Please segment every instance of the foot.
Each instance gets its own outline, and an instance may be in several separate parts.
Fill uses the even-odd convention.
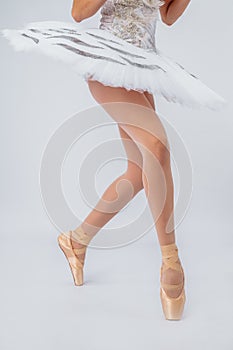
[[[164,290],[168,297],[177,298],[181,293],[184,286],[184,272],[180,260],[178,256],[178,250],[175,244],[169,244],[171,245],[161,246],[162,254],[161,278],[161,282]]]
[[[85,257],[86,253],[86,250],[90,241],[92,238],[85,233],[81,226],[76,229],[72,231],[71,232],[71,242],[73,250],[75,254],[82,264],[83,266],[84,264]]]

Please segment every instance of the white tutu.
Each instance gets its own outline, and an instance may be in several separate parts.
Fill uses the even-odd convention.
[[[134,45],[106,30],[98,28],[92,28],[86,29],[78,22],[71,23],[54,21],[43,21],[28,24],[21,29],[1,29],[2,35],[8,39],[16,51],[29,51],[34,50],[50,56],[56,59],[66,62],[79,74],[87,81],[87,79],[97,80],[105,85],[115,87],[123,87],[128,90],[133,89],[141,92],[146,91],[153,94],[163,96],[167,101],[176,103],[193,108],[209,108],[216,111],[225,105],[226,100],[203,83],[195,76],[179,64],[156,48],[147,49]]]

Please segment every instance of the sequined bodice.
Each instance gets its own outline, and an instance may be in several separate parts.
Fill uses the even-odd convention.
[[[147,49],[151,49],[155,48],[155,38],[156,24],[158,17],[158,13],[159,7],[165,2],[158,0],[107,0],[101,8],[100,15],[101,13],[100,23],[99,28],[111,31],[115,35],[137,46]]]

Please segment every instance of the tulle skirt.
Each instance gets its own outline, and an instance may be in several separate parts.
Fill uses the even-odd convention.
[[[96,80],[107,86],[118,87],[123,87],[128,90],[135,90],[141,92],[147,91],[152,94],[161,96],[169,102],[177,103],[192,108],[206,108],[214,110],[219,110],[226,104],[226,100],[206,85],[197,77],[188,71],[180,64],[176,62],[170,57],[161,52],[158,48],[145,49],[132,44],[118,37],[109,31],[98,28],[84,28],[79,22],[75,23],[52,21],[30,22],[21,29],[2,29],[1,32],[4,37],[7,38],[16,51],[37,51],[68,64],[81,76],[87,81],[87,79]]]

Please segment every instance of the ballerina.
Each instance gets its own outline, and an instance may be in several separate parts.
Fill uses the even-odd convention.
[[[71,13],[75,23],[52,21],[45,21],[28,23],[21,29],[3,29],[2,33],[17,51],[36,51],[67,63],[85,80],[93,97],[117,123],[128,158],[128,166],[126,172],[116,179],[107,189],[93,211],[85,219],[80,226],[58,236],[58,243],[69,262],[75,285],[83,285],[83,272],[86,250],[91,240],[103,226],[127,204],[123,198],[118,198],[121,206],[114,212],[100,210],[102,201],[109,202],[114,201],[119,195],[116,190],[118,182],[124,179],[132,184],[134,190],[133,197],[144,188],[157,230],[162,257],[162,264],[160,272],[160,294],[163,311],[166,319],[173,320],[181,319],[186,298],[184,286],[184,271],[179,256],[175,236],[173,212],[173,182],[171,170],[169,144],[165,130],[156,112],[153,94],[162,96],[166,101],[195,109],[206,108],[219,111],[226,103],[225,99],[202,82],[199,78],[159,50],[155,41],[156,26],[160,15],[163,22],[170,26],[181,16],[191,0],[92,0],[74,0]],[[100,9],[101,16],[99,28],[84,28],[81,23],[83,19],[93,16]],[[124,110],[114,102],[125,102]],[[165,201],[161,213],[160,211],[164,197]],[[138,105],[145,107],[139,110]]]

